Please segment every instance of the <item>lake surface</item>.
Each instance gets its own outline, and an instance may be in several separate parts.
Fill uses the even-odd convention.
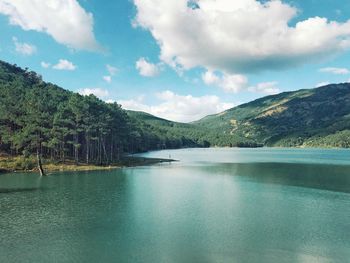
[[[155,262],[253,262],[347,263],[350,258],[350,150],[293,149],[192,149],[152,152],[143,156],[178,159],[177,163],[99,172],[55,173],[48,177],[41,178],[34,174],[10,174],[0,175],[0,262]]]

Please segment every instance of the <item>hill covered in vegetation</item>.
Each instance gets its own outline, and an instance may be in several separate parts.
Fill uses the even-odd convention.
[[[171,122],[145,113],[128,111],[129,115],[142,122],[152,131],[175,138],[183,136],[201,146],[255,147],[264,146],[291,147],[341,147],[346,148],[350,147],[350,83],[334,84],[318,88],[301,90],[269,96],[241,105],[218,114],[208,116],[198,121],[187,124]]]
[[[301,147],[350,147],[350,83],[345,83],[341,84],[333,84],[318,88],[288,92],[262,98],[215,115],[208,116],[194,123],[193,124],[212,131],[220,138],[225,138],[233,144],[246,141],[266,146]]]
[[[152,140],[155,135],[159,142],[151,143],[151,145],[156,146],[157,149],[165,149],[193,147],[209,147],[210,145],[209,141],[206,141],[207,129],[198,129],[197,125],[175,122],[171,121],[160,118],[144,112],[134,111],[127,111],[127,113],[130,118],[135,125],[144,134],[145,134],[148,140]],[[158,145],[154,144],[158,143]]]
[[[21,155],[26,157],[37,156],[59,162],[65,162],[65,160],[73,160],[77,163],[111,164],[120,159],[123,154],[159,149],[184,147],[201,146],[200,144],[170,131],[164,132],[164,129],[150,126],[135,115],[131,116],[116,103],[110,104],[104,102],[92,95],[85,96],[65,90],[53,84],[44,82],[40,76],[34,72],[0,61],[0,154],[4,155],[17,156]]]

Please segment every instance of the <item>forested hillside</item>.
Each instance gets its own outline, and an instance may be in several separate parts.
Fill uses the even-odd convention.
[[[141,127],[141,130],[150,132],[152,134],[157,134],[157,137],[163,137],[172,138],[172,140],[175,144],[175,148],[182,147],[208,147],[212,146],[245,147],[252,147],[263,146],[258,144],[253,140],[239,137],[234,134],[225,134],[218,130],[215,126],[209,125],[206,126],[195,123],[181,123],[169,121],[143,112],[127,111],[129,116],[132,118],[134,123],[137,123],[137,127]],[[168,149],[169,143],[163,146]]]
[[[152,137],[155,135],[161,145],[157,145],[157,148],[164,149],[174,148],[195,147],[209,147],[210,145],[209,138],[208,134],[211,132],[207,129],[204,129],[192,124],[174,122],[157,117],[147,113],[135,111],[127,111],[127,112],[135,126],[140,128],[138,129],[148,136],[144,136],[152,141]]]
[[[190,146],[200,146],[199,144],[182,136],[175,136],[171,133],[167,134],[162,129],[151,127],[142,121],[128,115],[117,103],[108,104],[91,95],[83,96],[63,89],[50,83],[45,83],[40,76],[34,72],[0,61],[0,153],[14,156],[18,155],[29,156],[37,155],[57,161],[63,162],[68,159],[78,162],[101,164],[109,164],[115,162],[125,153],[131,153],[149,150]]]
[[[128,141],[133,140],[129,133],[131,128],[124,111],[116,104],[107,104],[93,96],[83,96],[67,91],[52,84],[43,82],[40,76],[33,72],[1,62],[0,67],[0,121],[1,151],[14,155],[25,155],[39,154],[53,159],[64,160],[72,157],[76,162],[81,161],[88,162],[107,163],[119,158],[121,153],[130,149]]]
[[[219,114],[206,117],[194,124],[213,131],[220,137],[231,137],[238,141],[248,140],[265,146],[304,147],[350,147],[350,83],[342,83],[344,84],[330,85],[314,89],[302,90],[291,92],[287,92],[276,95],[265,97],[249,103],[231,109]]]

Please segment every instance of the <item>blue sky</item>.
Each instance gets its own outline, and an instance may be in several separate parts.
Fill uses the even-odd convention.
[[[166,118],[178,121],[191,121],[260,97],[280,92],[314,87],[321,84],[346,82],[350,80],[350,2],[346,0],[270,1],[244,0],[200,0],[196,1],[176,0],[127,0],[109,1],[87,0],[32,0],[28,1],[14,0],[0,0],[0,58],[23,67],[27,67],[41,74],[45,80],[67,89],[85,94],[93,93],[106,101],[117,101],[127,109],[142,110]]]

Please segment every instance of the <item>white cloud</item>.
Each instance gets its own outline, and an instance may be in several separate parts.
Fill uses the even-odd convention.
[[[251,87],[248,88],[249,91],[254,92],[266,94],[271,95],[275,94],[280,93],[280,89],[277,87],[278,83],[279,82],[273,81],[271,82],[263,82],[259,83],[255,86]]]
[[[225,73],[220,75],[212,71],[209,70],[202,74],[202,79],[205,84],[210,85],[217,86],[221,88],[226,92],[231,93],[236,93],[247,87],[248,81],[248,80],[244,75],[238,74],[229,74]]]
[[[336,74],[337,75],[345,75],[350,73],[350,71],[346,68],[329,67],[325,68],[322,68],[319,70],[320,72]]]
[[[126,109],[142,111],[147,112],[156,116],[175,121],[184,122],[188,122],[197,120],[207,115],[221,112],[235,106],[233,103],[226,103],[221,101],[219,97],[207,95],[206,96],[196,97],[189,95],[185,96],[176,94],[171,91],[166,91],[156,94],[156,96],[161,102],[157,105],[150,106],[144,103],[144,98],[142,97],[132,100],[123,100],[118,102]]]
[[[112,66],[108,64],[107,63],[106,68],[107,70],[111,76],[114,76],[118,71],[118,69],[117,68]]]
[[[0,0],[0,13],[8,16],[10,24],[19,26],[24,30],[32,30],[40,32],[44,32],[51,36],[58,42],[74,49],[94,50],[99,50],[100,48],[94,37],[93,26],[94,23],[92,14],[87,12],[82,8],[77,0],[32,0],[28,1],[18,0]]]
[[[48,68],[52,65],[50,63],[42,61],[41,64],[42,67],[44,68]]]
[[[270,82],[263,82],[259,83],[255,86],[248,86],[248,80],[246,76],[239,74],[226,74],[228,73],[219,74],[209,70],[202,74],[202,81],[207,85],[219,87],[228,93],[237,93],[245,89],[252,92],[267,94],[276,94],[280,92],[279,88],[277,86],[278,83],[274,81]]]
[[[52,67],[57,70],[65,70],[72,71],[76,69],[76,67],[73,63],[69,61],[64,59],[60,59],[58,63]]]
[[[187,0],[133,0],[138,12],[132,24],[148,29],[159,44],[161,50],[160,59],[175,68],[181,68],[188,69],[198,67],[230,73],[249,73],[271,69],[282,69],[316,61],[350,48],[350,20],[344,23],[330,21],[326,18],[318,17],[312,17],[298,22],[294,25],[293,21],[298,13],[297,9],[284,1],[278,0],[269,1],[247,0],[215,0],[197,0],[193,6],[189,5]]]
[[[15,48],[16,52],[20,53],[20,54],[29,56],[35,54],[37,50],[36,46],[27,43],[23,43],[19,42],[17,38],[15,37],[12,38],[12,39],[15,45]]]
[[[138,70],[140,75],[147,77],[153,77],[159,74],[160,73],[160,69],[159,65],[154,64],[147,62],[148,61],[144,58],[140,58],[136,63],[136,69]]]
[[[107,82],[107,83],[111,83],[112,81],[112,77],[110,76],[103,76],[103,80]]]
[[[213,72],[211,71],[207,71],[203,74],[202,75],[202,79],[205,84],[210,85],[217,85],[221,80],[219,76]]]
[[[328,85],[331,83],[328,81],[323,81],[325,82],[321,82],[315,85],[315,89],[316,88],[324,86]]]
[[[103,98],[107,97],[109,94],[110,93],[106,90],[101,88],[86,88],[78,91],[79,94],[88,96],[89,95],[95,95],[96,97]]]
[[[114,76],[118,71],[118,69],[117,68],[112,66],[108,64],[107,63],[106,68],[108,72],[110,74],[102,77],[104,81],[108,82],[106,83],[111,83],[112,81],[112,76]]]

